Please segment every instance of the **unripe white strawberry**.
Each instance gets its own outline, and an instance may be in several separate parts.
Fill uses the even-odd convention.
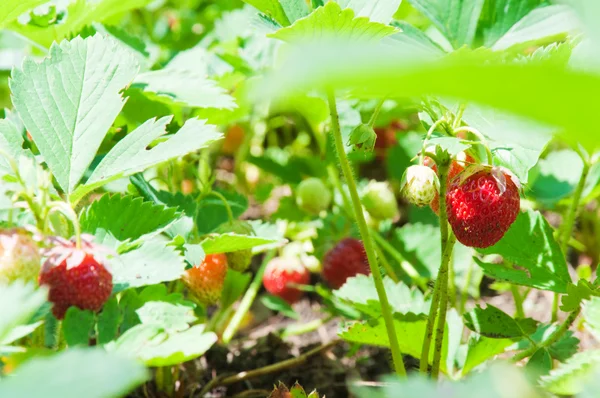
[[[4,230],[0,231],[0,284],[9,284],[18,279],[26,281],[36,281],[41,267],[41,258],[38,246],[25,231],[14,229],[9,230]]]
[[[408,168],[404,174],[401,186],[401,191],[408,201],[418,206],[425,206],[430,204],[439,190],[439,181],[435,172],[429,167],[421,165],[413,165]]]
[[[365,188],[363,192],[362,201],[363,204],[368,213],[375,219],[379,220],[394,219],[398,214],[398,207],[395,195],[390,188],[388,183],[382,182],[371,181]]]

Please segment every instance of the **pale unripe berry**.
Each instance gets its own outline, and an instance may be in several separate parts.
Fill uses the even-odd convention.
[[[296,201],[298,206],[305,211],[312,214],[317,214],[328,208],[331,202],[331,194],[327,186],[318,178],[308,178],[299,184],[296,191]]]
[[[439,190],[439,181],[435,172],[429,167],[421,165],[413,165],[406,170],[403,178],[401,187],[402,193],[410,203],[412,203],[418,206],[425,206],[430,204]]]
[[[371,181],[366,187],[363,193],[362,201],[365,208],[372,217],[379,220],[391,219],[396,217],[398,214],[398,207],[395,195],[390,188],[388,183],[382,182]]]
[[[9,284],[19,279],[29,282],[37,280],[41,265],[41,257],[37,245],[24,231],[14,230],[5,230],[0,232],[0,284]]]

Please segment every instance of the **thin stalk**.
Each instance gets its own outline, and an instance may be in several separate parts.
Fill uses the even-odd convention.
[[[385,271],[387,276],[391,278],[395,283],[396,283],[400,282],[398,277],[385,256],[380,246],[376,244],[375,247],[379,259]]]
[[[330,179],[333,183],[335,188],[339,191],[342,198],[344,209],[350,216],[353,216],[352,211],[352,205],[351,201],[343,187],[340,180],[337,170],[332,166],[327,167]]]
[[[525,318],[525,315],[523,307],[523,298],[519,291],[518,287],[515,285],[511,284],[511,291],[514,299],[516,310],[515,315],[519,318]]]
[[[272,250],[266,254],[261,265],[243,298],[240,304],[223,334],[222,339],[225,344],[229,343],[237,331],[245,315],[246,315],[254,301],[262,284],[264,272],[267,265],[275,255],[275,251]]]
[[[333,314],[326,317],[317,319],[306,323],[296,323],[289,326],[282,330],[280,336],[283,339],[287,338],[287,337],[300,335],[312,332],[316,330],[334,318]]]
[[[425,156],[427,144],[432,134],[435,130],[438,127],[445,122],[445,119],[440,119],[433,123],[429,130],[428,131],[424,140],[423,141],[419,164],[423,164]]]
[[[358,225],[375,285],[382,308],[382,313],[385,323],[396,373],[401,376],[405,376],[406,372],[395,329],[392,313],[384,286],[382,278],[377,262],[377,258],[372,239],[363,212],[362,206],[350,164],[346,155],[339,120],[334,92],[328,91],[328,99],[332,124],[332,130],[335,141],[336,149],[342,170],[349,188],[356,220]]]
[[[442,282],[438,276],[434,287],[428,319],[426,326],[425,336],[424,337],[420,361],[420,373],[426,374],[428,370],[429,360],[429,353],[433,335],[433,331],[437,317],[439,305],[441,284]]]
[[[211,195],[219,199],[223,202],[224,206],[226,209],[228,217],[230,223],[234,221],[235,219],[230,205],[226,198],[220,193],[214,190],[210,192],[210,196]]]
[[[558,241],[564,256],[567,257],[568,244],[572,234],[582,195],[590,169],[590,164],[585,157],[580,154],[583,164],[583,168],[581,176],[573,196],[572,203],[568,210]],[[552,322],[554,322],[558,319],[559,294],[555,293],[552,312]]]
[[[456,240],[453,233],[451,234],[447,242],[438,276],[438,279],[442,279],[440,291],[440,297],[439,314],[437,322],[436,334],[433,360],[431,374],[432,378],[437,379],[441,363],[442,347],[446,324],[446,317],[448,305],[448,285],[450,281],[448,277],[449,263],[451,258],[454,245]]]
[[[369,127],[373,127],[376,121],[382,107],[385,101],[385,98],[382,98],[378,103],[374,110],[372,115],[368,123]]]
[[[485,137],[478,130],[471,127],[466,126],[462,126],[454,130],[454,134],[458,134],[460,132],[469,132],[475,135],[481,141],[477,142],[477,141],[471,143],[482,145],[481,146],[485,149],[487,156],[487,160],[489,165],[493,165],[493,156],[490,150]]]
[[[401,254],[387,241],[375,230],[371,230],[371,235],[375,241],[378,246],[389,255],[396,260],[405,273],[412,279],[414,283],[418,285],[423,291],[427,290],[427,286],[425,282],[414,268],[403,265],[406,264],[405,260]]]
[[[513,357],[511,361],[516,362],[531,356],[539,349],[549,347],[561,338],[565,334],[581,312],[581,308],[579,308],[574,311],[569,314],[569,315],[557,330],[552,333],[546,340],[536,346],[535,345],[526,350],[523,351]]]

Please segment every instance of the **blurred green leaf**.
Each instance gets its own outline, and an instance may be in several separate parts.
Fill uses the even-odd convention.
[[[278,242],[276,239],[265,238],[256,236],[244,235],[240,235],[232,233],[228,233],[226,234],[216,235],[207,237],[206,239],[202,241],[202,246],[206,254],[223,253],[233,252],[242,250],[251,249],[255,247]]]
[[[543,388],[551,393],[562,395],[575,395],[582,391],[585,385],[593,380],[597,375],[600,368],[600,350],[589,350],[576,354],[564,363],[558,365],[558,367],[551,371],[549,375],[542,377],[540,383]]]
[[[6,0],[1,9],[0,10],[0,28],[9,23],[16,19],[25,12],[31,10],[36,7],[48,1],[46,0]]]
[[[98,331],[98,344],[101,345],[106,344],[116,338],[122,318],[119,307],[119,303],[115,295],[105,303],[101,312],[98,317],[97,327]]]
[[[561,199],[566,197],[574,191],[580,179],[583,168],[583,163],[579,155],[574,150],[562,150],[550,152],[544,159],[540,159],[538,166],[538,174],[531,188],[531,193],[534,198],[548,206],[552,206]]]
[[[294,22],[297,20],[306,16],[310,13],[309,9],[305,0],[280,0],[281,7],[283,8],[285,14],[290,22]]]
[[[290,25],[290,21],[287,16],[279,0],[244,0],[246,3],[251,5],[268,16],[276,20],[280,25],[285,26]]]
[[[483,38],[483,44],[488,47],[492,46],[495,43],[519,21],[526,15],[541,4],[545,0],[493,0],[486,2],[480,23],[478,29],[481,30]]]
[[[525,367],[535,379],[539,378],[541,375],[545,375],[549,373],[552,369],[553,365],[552,358],[547,348],[540,348],[533,354],[527,363]]]
[[[464,314],[465,326],[483,336],[491,338],[509,339],[525,337],[535,332],[536,328],[536,321],[530,318],[522,319],[514,319],[504,312],[488,303],[485,309],[479,306],[468,313]]]
[[[222,224],[229,220],[227,212],[224,203],[220,199],[213,196],[209,196],[201,199],[197,206],[195,218],[196,227],[200,235],[204,235],[213,231]],[[231,208],[234,218],[241,216],[248,209],[248,199],[242,194],[235,192],[218,190],[226,198],[228,203]],[[184,203],[192,205],[187,199]]]
[[[374,0],[376,1],[368,0],[337,0],[337,3],[343,8],[351,8],[357,17],[368,17],[371,21],[385,24],[389,24],[400,5],[403,0]]]
[[[121,396],[126,395],[149,378],[149,374],[143,365],[134,360],[127,359],[99,348],[75,348],[47,357],[42,357],[31,360],[21,366],[8,378],[3,378],[0,382],[0,395],[8,397],[43,397],[79,398],[84,396],[90,398],[101,398]]]
[[[32,284],[27,284],[17,281],[8,286],[0,285],[0,303],[11,303],[11,305],[5,305],[0,313],[0,341],[4,341],[16,327],[26,324],[46,300],[47,294],[47,289],[43,288],[37,288]]]
[[[507,348],[513,344],[513,339],[490,338],[477,334],[473,334],[469,337],[467,356],[461,373],[464,375],[468,374],[473,369],[498,355],[503,353]]]
[[[150,301],[143,304],[136,312],[142,324],[153,325],[159,326],[169,333],[178,332],[185,330],[197,319],[193,311],[194,305],[190,302],[185,302],[171,303],[163,301]]]
[[[221,297],[221,304],[223,308],[229,308],[236,302],[245,291],[250,283],[252,276],[250,273],[241,273],[228,268]]]
[[[273,311],[280,313],[285,316],[296,320],[300,319],[299,314],[293,309],[289,303],[279,297],[267,294],[262,296],[260,300],[263,305]]]
[[[88,310],[82,310],[76,307],[72,306],[67,311],[64,319],[62,323],[62,330],[66,341],[69,346],[74,346],[78,345],[87,346],[89,343],[90,336],[95,323],[95,317],[94,313]]]

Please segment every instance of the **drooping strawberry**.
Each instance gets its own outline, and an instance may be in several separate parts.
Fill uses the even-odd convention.
[[[457,159],[452,161],[448,171],[448,175],[447,182],[448,184],[459,174],[464,170],[466,166],[475,162],[475,160],[468,154],[462,151],[457,157]],[[436,192],[434,197],[430,204],[431,209],[437,214],[439,214],[439,192]],[[434,161],[430,157],[425,157],[423,164],[432,168],[432,169],[437,175],[437,167]]]
[[[0,230],[0,284],[9,284],[18,279],[26,281],[35,281],[39,274],[41,263],[41,255],[38,247],[31,237],[23,230],[16,229]]]
[[[263,278],[263,284],[266,290],[270,293],[281,298],[291,304],[297,302],[301,297],[304,292],[294,287],[289,284],[308,284],[310,280],[310,275],[308,269],[301,264],[300,260],[294,258],[278,257],[271,260],[267,265]]]
[[[52,313],[59,319],[63,319],[68,307],[75,306],[84,310],[99,311],[111,295],[113,286],[112,275],[101,255],[106,250],[93,243],[90,238],[84,237],[82,241],[81,248],[77,248],[76,243],[62,239],[54,238],[55,246],[46,253],[47,258],[42,268],[39,278],[39,284],[49,286],[49,301],[53,303]]]
[[[424,206],[429,205],[435,196],[439,189],[439,181],[437,175],[431,168],[421,165],[414,165],[407,168],[404,174],[401,185],[401,192],[409,202],[418,206]]]
[[[501,239],[517,217],[520,207],[519,184],[518,179],[505,169],[476,166],[470,168],[451,182],[446,195],[448,220],[458,241],[469,247],[485,248],[493,245]]]
[[[200,265],[192,267],[186,271],[182,278],[183,282],[193,295],[202,303],[206,305],[211,305],[217,303],[221,296],[227,272],[227,258],[225,254],[208,254]]]
[[[370,275],[370,269],[364,247],[362,242],[356,239],[350,238],[345,238],[325,254],[323,261],[323,275],[325,279],[332,288],[337,289],[343,285],[347,279],[358,274]]]

